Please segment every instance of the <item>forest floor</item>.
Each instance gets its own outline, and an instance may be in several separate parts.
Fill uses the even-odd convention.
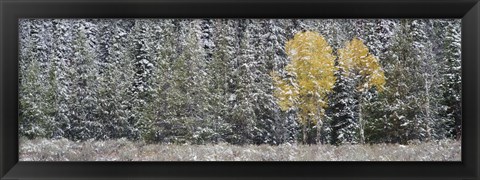
[[[21,161],[461,161],[461,142],[453,140],[443,140],[434,142],[418,143],[408,145],[390,144],[358,145],[343,145],[339,146],[327,145],[314,145],[284,144],[276,146],[264,145],[252,145],[240,146],[227,144],[205,145],[185,145],[163,144],[148,144],[140,142],[133,142],[123,139],[100,141],[95,141],[75,142],[64,139],[53,140],[45,139],[37,139],[31,140],[21,139],[19,143],[20,147],[19,157]]]

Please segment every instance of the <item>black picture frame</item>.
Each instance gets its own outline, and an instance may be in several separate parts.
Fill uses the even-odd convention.
[[[168,179],[172,178],[193,179],[221,178],[228,179],[352,179],[480,179],[479,155],[480,151],[479,130],[480,130],[479,115],[480,35],[480,4],[478,0],[296,0],[140,0],[36,0],[0,0],[1,53],[0,68],[0,179]],[[18,22],[18,18],[462,18],[462,116],[463,121],[462,162],[18,162]]]

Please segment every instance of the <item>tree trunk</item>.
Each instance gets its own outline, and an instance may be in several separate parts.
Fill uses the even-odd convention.
[[[307,144],[307,137],[306,126],[308,125],[305,124],[302,126],[303,130],[303,144]]]
[[[317,144],[321,144],[321,128],[323,124],[322,120],[323,110],[322,108],[318,108],[317,111],[317,116],[319,116],[315,119],[317,120],[316,125],[317,134],[316,138],[316,142]]]
[[[365,143],[364,128],[364,124],[362,116],[362,95],[363,95],[361,92],[358,98],[358,107],[359,111],[357,112],[359,112],[358,116],[359,120],[360,139],[360,143],[363,144]]]
[[[425,84],[426,98],[426,104],[425,108],[426,116],[426,121],[424,122],[426,127],[425,129],[427,134],[426,135],[425,139],[428,140],[430,140],[431,134],[430,123],[431,119],[430,107],[430,99],[429,88],[429,84],[428,80],[425,80]]]
[[[317,129],[316,127],[317,131],[317,143],[320,144],[321,144],[321,128],[323,124],[323,121],[322,123],[321,118],[318,118],[317,125]]]

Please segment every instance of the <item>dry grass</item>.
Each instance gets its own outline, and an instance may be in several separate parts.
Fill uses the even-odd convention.
[[[313,145],[283,144],[278,146],[262,145],[258,145],[237,146],[228,144],[206,145],[185,145],[163,144],[146,144],[142,142],[132,142],[124,139],[101,141],[95,141],[75,142],[64,139],[55,140],[43,139],[28,140],[20,139],[20,161],[461,161],[461,142],[452,140],[445,140],[434,142],[412,144],[407,146],[395,144],[357,145],[343,145],[338,147],[330,145]]]

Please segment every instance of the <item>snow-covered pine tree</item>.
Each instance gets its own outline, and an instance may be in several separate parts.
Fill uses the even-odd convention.
[[[98,70],[96,62],[97,57],[98,57],[93,48],[97,42],[95,37],[96,25],[86,20],[78,20],[76,21],[72,21],[73,36],[72,50],[73,54],[67,68],[66,79],[68,79],[69,83],[66,87],[67,93],[67,106],[68,110],[67,115],[69,128],[65,129],[65,137],[72,140],[83,140],[100,137],[103,129],[102,125],[96,117],[95,110],[97,103],[97,80]]]
[[[330,137],[330,143],[337,145],[347,143],[359,143],[359,133],[358,131],[359,127],[357,115],[357,100],[355,94],[356,90],[354,84],[354,79],[348,76],[343,76],[344,70],[340,66],[339,69],[335,74],[337,78],[334,89],[333,88],[334,92],[330,101],[330,108],[332,119],[330,123],[331,132]]]
[[[275,51],[272,46],[271,31],[270,23],[269,20],[263,19],[259,19],[253,20],[247,26],[247,31],[253,35],[247,40],[251,42],[250,47],[253,54],[253,61],[249,63],[249,71],[247,75],[251,76],[252,80],[249,91],[252,99],[249,103],[253,104],[253,109],[256,118],[254,127],[252,131],[253,139],[253,143],[258,144],[262,144],[266,143],[273,144],[277,144],[279,140],[277,138],[275,129],[277,128],[275,126],[279,119],[278,113],[279,111],[278,107],[274,109],[275,100],[272,94],[273,92],[272,80],[268,73],[272,71],[274,63],[272,56],[274,56]],[[280,126],[278,130],[281,130]]]
[[[426,95],[421,93],[424,88],[419,80],[423,80],[420,69],[421,60],[417,60],[417,55],[418,51],[414,48],[414,37],[412,34],[412,20],[408,19],[401,20],[391,49],[387,53],[385,61],[385,76],[389,78],[385,85],[386,91],[378,98],[382,103],[380,109],[384,110],[382,119],[383,125],[378,124],[377,127],[382,129],[377,130],[381,132],[370,132],[376,134],[377,141],[372,137],[372,141],[399,143],[406,143],[414,137],[416,132],[414,126],[421,111],[420,102],[419,97]]]
[[[371,41],[376,43],[367,43],[367,46],[372,49],[372,53],[377,56],[382,67],[386,68],[391,65],[386,60],[388,57],[388,51],[391,51],[393,39],[395,35],[398,23],[398,20],[390,19],[374,19],[375,24],[374,31],[370,32],[374,34],[370,37]],[[386,123],[382,107],[386,104],[379,96],[383,96],[382,94],[374,91],[368,91],[368,99],[371,99],[364,103],[363,107],[365,118],[369,119],[365,125],[365,138],[367,142],[378,142],[379,139],[383,138],[382,132],[384,131],[385,123]]]
[[[276,19],[270,19],[265,22],[264,26],[267,35],[263,45],[266,48],[264,53],[267,59],[266,64],[267,74],[272,71],[278,72],[280,74],[286,74],[284,68],[288,63],[288,61],[284,46],[287,41],[287,33],[288,21]],[[287,141],[292,141],[295,139],[295,135],[298,125],[294,119],[288,114],[295,114],[291,112],[282,112],[274,96],[272,96],[274,91],[273,80],[269,75],[268,80],[268,85],[262,88],[267,89],[266,94],[269,100],[272,104],[264,107],[268,108],[274,120],[269,133],[272,134],[272,139],[276,142],[273,144],[283,143]]]
[[[396,20],[386,19],[360,19],[356,20],[350,20],[351,25],[350,28],[352,29],[351,38],[355,37],[355,36],[364,41],[366,46],[368,47],[373,55],[379,58],[380,62],[381,62],[386,51],[390,46],[390,39],[393,37],[396,24]]]
[[[53,137],[56,138],[65,137],[66,133],[71,127],[69,123],[68,113],[69,109],[69,105],[68,100],[70,96],[70,90],[68,87],[72,80],[68,76],[69,68],[73,54],[73,48],[67,45],[73,43],[73,37],[72,22],[68,20],[62,19],[54,19],[52,21],[53,29],[52,34],[53,40],[51,48],[52,53],[51,54],[52,63],[50,81],[54,88],[52,90],[55,95],[55,121],[52,125],[53,129]]]
[[[187,94],[190,98],[187,103],[188,110],[187,115],[191,120],[195,126],[194,130],[192,132],[191,143],[204,144],[211,141],[212,137],[214,134],[211,124],[215,123],[209,120],[207,115],[209,111],[211,113],[208,101],[210,96],[209,91],[211,84],[208,83],[208,78],[207,70],[208,64],[211,60],[211,52],[214,46],[211,37],[202,40],[202,32],[206,30],[201,26],[203,21],[196,19],[188,22],[186,28],[188,28],[188,32],[186,38],[186,46],[183,53],[187,59],[188,71],[191,73],[187,80],[189,86],[186,88]],[[211,48],[204,48],[209,47]]]
[[[131,100],[129,97],[129,91],[133,82],[133,61],[129,60],[129,52],[127,49],[127,31],[124,26],[127,22],[123,20],[101,20],[98,22],[99,36],[99,43],[98,47],[100,54],[99,66],[101,67],[98,76],[98,92],[97,96],[98,102],[96,107],[97,117],[101,122],[103,126],[103,132],[100,138],[117,138],[126,137],[132,139],[137,138],[136,128],[130,123],[128,118],[131,113],[128,106]]]
[[[343,84],[342,88],[335,86],[334,91],[330,95],[329,102],[329,106],[325,110],[325,122],[319,135],[322,143],[333,143],[334,136],[338,136],[338,132],[333,132],[334,128],[333,125],[339,123],[338,120],[340,114],[346,113],[350,109],[354,109],[356,107],[354,103],[350,106],[345,106],[338,104],[345,101],[337,98],[347,98],[340,95],[343,88],[349,88],[344,80],[348,80],[347,77],[343,77],[343,79],[339,79],[339,72],[335,72],[336,80],[335,84]],[[348,19],[323,19],[321,20],[316,20],[319,22],[316,28],[324,36],[327,41],[332,47],[333,54],[338,54],[337,51],[350,37],[348,28],[353,27],[348,24]],[[349,109],[344,109],[340,107],[347,108]],[[336,66],[338,64],[336,61]],[[336,127],[335,131],[338,129]]]
[[[177,38],[175,35],[178,20],[170,19],[163,19],[161,20],[155,20],[152,26],[154,35],[155,36],[151,38],[156,42],[152,43],[154,61],[157,67],[153,71],[154,76],[152,84],[154,89],[153,89],[151,106],[149,106],[151,116],[151,120],[145,124],[147,131],[143,133],[142,138],[150,142],[166,142],[172,133],[173,120],[175,115],[172,111],[172,103],[170,103],[173,99],[172,92],[174,92],[173,85],[173,65],[174,60],[178,55],[176,48],[177,46]]]
[[[31,20],[24,20],[20,22],[21,26],[20,36],[23,48],[20,53],[20,79],[19,96],[20,100],[19,127],[20,134],[29,138],[42,137],[48,137],[51,132],[49,126],[52,120],[49,116],[50,114],[46,113],[48,102],[45,97],[48,89],[47,84],[44,83],[48,74],[46,73],[45,68],[46,62],[47,60],[48,48],[45,43],[45,27],[43,27],[43,21]]]
[[[381,107],[387,105],[388,107],[375,109],[386,109],[391,113],[384,113],[385,117],[379,119],[384,119],[384,123],[383,127],[388,127],[394,129],[394,134],[385,136],[394,142],[398,142],[405,143],[409,140],[415,139],[424,140],[431,139],[435,121],[440,118],[438,112],[442,108],[438,101],[440,98],[441,93],[439,85],[442,80],[441,74],[437,70],[441,64],[435,56],[432,34],[428,33],[433,27],[429,20],[402,20],[395,41],[394,46],[391,51],[386,53],[387,60],[385,64],[388,68],[390,80],[401,84],[395,85],[388,85],[391,90],[383,96],[382,100],[377,101],[375,104]],[[393,99],[387,98],[389,96],[394,96],[397,102],[392,102]],[[378,115],[382,114],[373,109],[370,110]],[[371,124],[371,126],[382,126],[381,120],[377,125]],[[384,98],[389,99],[388,102],[383,102]],[[371,133],[379,135],[378,131]]]
[[[353,37],[353,36],[349,34],[353,32],[350,28],[353,27],[347,23],[350,22],[346,19],[323,19],[317,28],[317,29],[321,34],[325,36],[325,38],[327,41],[332,47],[334,53],[336,54],[336,51],[342,47],[345,43],[346,42]]]
[[[209,101],[209,110],[210,110],[208,119],[212,121],[212,127],[215,134],[213,135],[212,140],[214,142],[218,142],[225,141],[233,136],[233,130],[230,123],[228,122],[226,118],[229,112],[228,109],[228,103],[235,100],[234,96],[228,96],[228,81],[230,73],[229,68],[229,64],[235,61],[237,46],[238,45],[237,32],[238,21],[229,19],[218,19],[213,22],[216,34],[214,37],[215,48],[213,52],[212,61],[208,63],[207,72],[210,84],[209,89],[210,100]]]
[[[139,101],[147,101],[149,94],[151,91],[151,82],[152,70],[154,66],[152,62],[151,52],[151,48],[149,45],[148,41],[152,36],[152,31],[150,31],[151,25],[151,21],[143,20],[135,20],[135,24],[134,28],[131,32],[132,39],[133,57],[135,72],[135,77],[133,86],[133,90],[134,94],[138,97]],[[147,102],[140,102],[141,105]]]
[[[140,19],[134,19],[134,25],[128,36],[130,42],[129,46],[130,46],[128,54],[130,55],[129,60],[125,61],[133,61],[133,81],[131,89],[131,114],[129,118],[130,123],[135,124],[135,127],[138,128],[140,134],[142,137],[149,131],[148,125],[153,121],[154,113],[150,107],[152,106],[154,91],[153,81],[155,65],[153,60],[152,39],[154,35],[152,30],[153,24],[152,20]]]
[[[155,109],[159,106],[152,106],[151,110],[157,112],[157,116],[165,117],[165,120],[155,120],[156,127],[163,131],[156,130],[153,138],[166,142],[183,143],[202,143],[210,137],[203,137],[207,134],[213,134],[206,125],[206,113],[208,110],[208,88],[206,70],[205,52],[200,40],[201,31],[200,20],[175,20],[163,25],[164,29],[173,32],[163,32],[168,33],[176,32],[178,36],[164,37],[162,40],[164,44],[157,47],[158,60],[159,68],[167,71],[156,71],[156,83],[158,83],[157,92],[158,97],[164,96],[165,101],[154,101],[162,106],[166,114],[161,116]]]
[[[257,118],[254,109],[254,104],[255,98],[253,94],[252,95],[255,76],[254,72],[256,64],[254,50],[254,36],[256,36],[255,31],[259,28],[259,24],[250,19],[241,19],[237,31],[239,31],[237,38],[239,38],[239,47],[236,49],[238,54],[235,60],[228,65],[232,75],[229,75],[229,93],[230,91],[229,99],[230,103],[229,112],[230,112],[227,116],[229,122],[235,130],[229,140],[232,144],[242,144],[251,143],[253,134],[251,133]]]
[[[205,58],[207,62],[211,61],[213,57],[213,52],[215,48],[214,40],[214,36],[218,33],[215,32],[215,28],[213,27],[214,23],[214,19],[202,19],[201,22],[200,27],[201,29],[199,33],[200,37],[200,41],[201,45],[205,52]],[[198,20],[193,20],[196,21]]]
[[[461,138],[462,127],[461,98],[461,84],[462,79],[461,74],[461,20],[441,20],[441,25],[437,28],[441,28],[440,37],[443,37],[444,41],[441,45],[440,54],[440,59],[443,63],[441,69],[444,80],[441,85],[441,89],[444,90],[441,104],[445,106],[445,108],[441,113],[445,121],[441,123],[437,129],[437,136],[442,137],[452,137],[457,139]]]
[[[337,79],[330,103],[329,112],[332,117],[330,123],[330,143],[337,145],[348,143],[360,143],[360,136],[359,129],[360,129],[358,108],[361,107],[358,103],[359,101],[358,96],[354,95],[359,93],[355,83],[357,76],[350,76],[340,64],[342,64],[341,60],[337,58],[336,63],[338,70],[335,74]],[[368,20],[366,19],[344,19],[342,20],[327,20],[327,27],[326,31],[329,38],[335,48],[334,50],[338,56],[340,54],[338,50],[343,49],[350,39],[357,38],[364,40],[363,35],[367,30],[365,27]]]
[[[115,28],[111,25],[115,22],[112,20],[101,20],[95,23],[98,25],[98,29],[99,33],[97,34],[98,44],[96,49],[98,52],[98,64],[99,68],[98,75],[98,92],[97,97],[98,103],[96,107],[96,116],[105,128],[102,132],[101,139],[106,139],[116,137],[113,135],[115,132],[113,127],[117,120],[117,117],[114,115],[117,108],[115,107],[117,103],[112,99],[114,99],[113,95],[119,88],[113,88],[109,87],[117,84],[113,84],[114,78],[112,71],[114,62],[116,58],[111,57],[115,50],[111,49],[112,44],[114,47],[113,36],[113,32]]]
[[[433,41],[435,37],[432,32],[433,24],[431,20],[414,20],[412,23],[412,35],[414,40],[413,45],[416,52],[416,58],[419,63],[418,72],[419,70],[420,78],[418,84],[422,86],[420,90],[416,92],[420,94],[417,98],[420,105],[421,113],[417,116],[413,127],[414,131],[412,135],[411,139],[428,140],[432,139],[433,126],[439,117],[439,113],[442,108],[439,101],[441,98],[441,90],[440,85],[443,80],[442,76],[438,70],[441,66],[439,59],[435,57]]]

